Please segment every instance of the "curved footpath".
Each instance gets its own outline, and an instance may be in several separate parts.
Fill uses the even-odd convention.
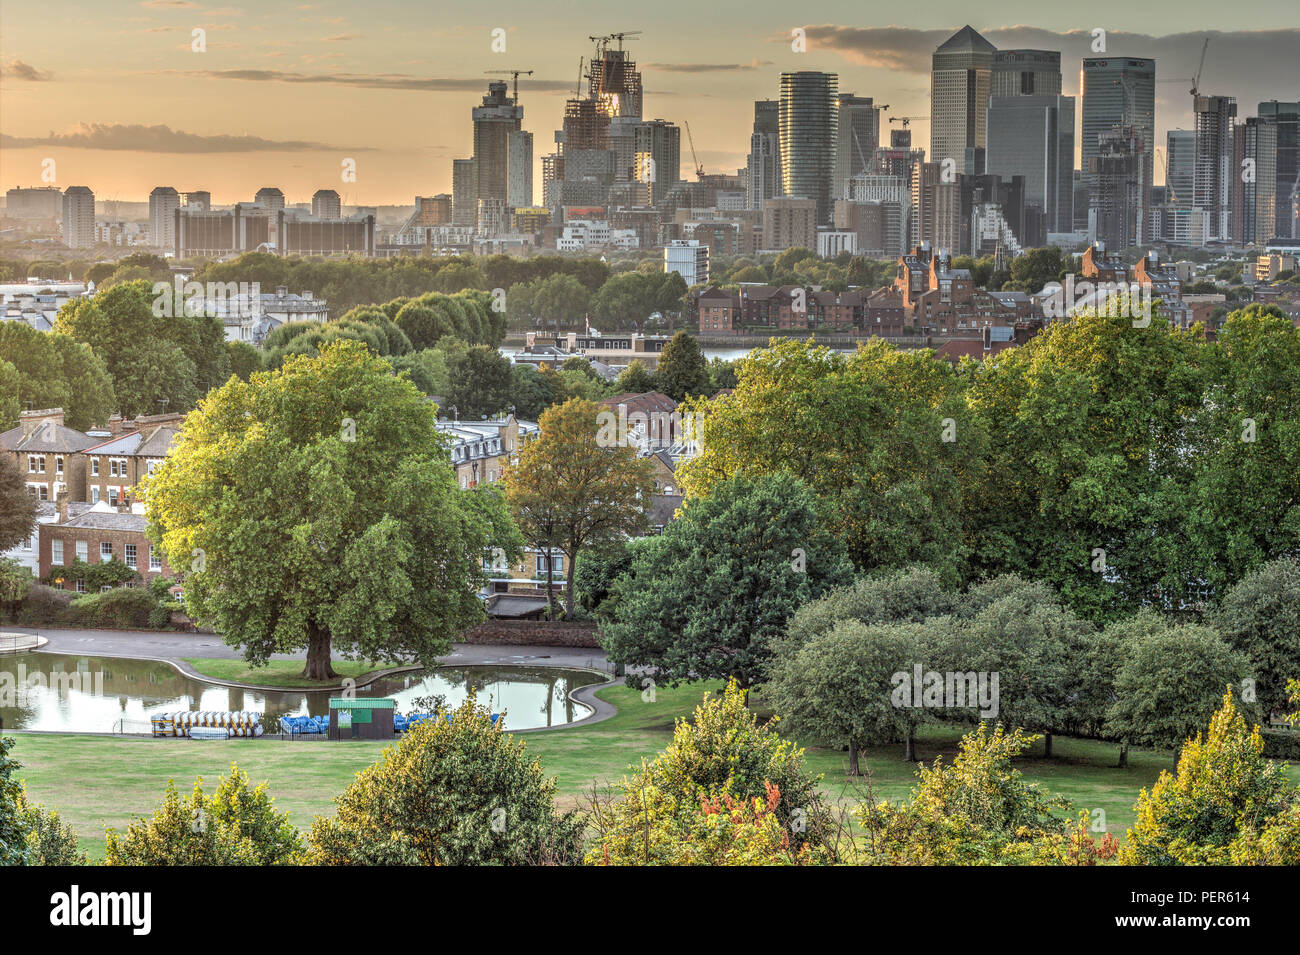
[[[6,633],[24,633],[43,638],[46,642],[35,652],[155,660],[169,663],[187,676],[212,684],[257,689],[282,689],[215,679],[197,672],[184,658],[195,657],[241,659],[240,652],[224,644],[216,634],[154,631],[39,628],[6,627]],[[600,649],[522,645],[453,644],[452,652],[439,659],[439,666],[516,665],[596,670],[612,676],[613,669]],[[572,698],[594,709],[585,719],[555,727],[544,727],[517,732],[532,732],[560,730],[602,721],[617,713],[617,708],[595,696],[596,691],[622,682],[612,679],[606,682],[588,685],[572,692]],[[273,660],[305,660],[305,650],[289,654],[272,654]]]

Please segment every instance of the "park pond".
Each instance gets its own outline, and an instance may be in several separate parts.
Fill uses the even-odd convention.
[[[254,711],[279,716],[328,715],[328,700],[340,691],[256,690],[213,684],[184,675],[169,664],[156,661],[27,652],[0,656],[0,718],[3,729],[105,733],[148,733],[151,714],[184,710]],[[479,703],[495,713],[505,713],[505,726],[512,730],[559,726],[586,718],[592,709],[569,698],[578,687],[604,681],[600,674],[584,670],[506,665],[481,665],[412,670],[392,674],[357,688],[358,697],[393,697],[399,713],[412,712],[416,698],[441,696],[452,709],[474,691]]]

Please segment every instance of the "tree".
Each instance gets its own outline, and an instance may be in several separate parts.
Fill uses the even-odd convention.
[[[1300,470],[1300,329],[1276,306],[1253,305],[1231,313],[1213,342],[1203,346],[1206,385],[1204,402],[1197,408],[1189,444],[1196,449],[1189,504],[1179,517],[1188,527],[1195,579],[1221,592],[1267,561],[1300,552],[1300,502],[1297,498],[1295,476]]]
[[[36,525],[37,501],[29,491],[13,456],[7,450],[0,453],[0,553],[8,551],[30,538]]]
[[[1177,749],[1212,718],[1223,687],[1228,684],[1239,686],[1248,669],[1248,662],[1211,629],[1197,624],[1172,625],[1166,622],[1131,645],[1115,677],[1115,701],[1108,710],[1105,731],[1111,738],[1142,746]]]
[[[833,630],[842,621],[855,621],[867,625],[908,622],[919,623],[955,612],[961,599],[956,593],[946,588],[938,574],[926,567],[910,567],[899,571],[881,572],[860,578],[850,584],[832,589],[819,598],[803,604],[790,619],[786,637],[798,647]]]
[[[970,712],[987,719],[995,717],[1006,726],[1039,732],[1045,736],[1045,755],[1051,757],[1052,734],[1068,730],[1077,720],[1077,700],[1081,678],[1079,670],[1092,633],[1092,626],[1063,606],[1054,591],[1044,583],[1010,576],[973,588],[958,608],[958,624],[942,630],[945,637],[935,654],[944,664],[935,669],[958,673],[997,674],[996,714],[976,714],[978,707],[971,703]]]
[[[397,746],[386,748],[379,762],[358,772],[352,784],[337,798],[335,817],[317,816],[310,834],[310,862],[323,865],[504,865],[575,864],[580,859],[582,822],[571,813],[559,814],[555,807],[555,781],[544,776],[540,763],[528,757],[524,740],[503,731],[504,716],[495,723],[471,695],[455,712],[443,713],[408,730]]]
[[[448,361],[448,387],[445,397],[449,406],[456,406],[460,417],[469,418],[498,414],[509,406],[512,381],[511,362],[492,347],[485,345],[473,345],[464,355]]]
[[[253,374],[263,370],[263,363],[262,352],[248,343],[235,341],[227,343],[227,347],[231,373],[244,381],[248,381]]]
[[[1076,612],[1102,623],[1133,612],[1146,603],[1169,608],[1192,599],[1198,566],[1189,542],[1189,489],[1196,443],[1188,428],[1204,408],[1196,338],[1189,332],[1171,330],[1163,316],[1154,315],[1148,327],[1135,327],[1133,318],[1084,314],[1050,326],[1023,346],[1003,351],[973,368],[966,398],[980,429],[990,437],[985,466],[966,485],[964,518],[973,574],[1013,573],[1050,583]]]
[[[805,768],[803,750],[776,733],[777,718],[762,724],[747,707],[746,692],[730,680],[721,694],[707,693],[690,719],[678,718],[669,747],[613,787],[621,798],[598,808],[590,820],[596,831],[587,861],[603,861],[608,851],[611,861],[646,863],[680,857],[683,848],[676,844],[682,832],[699,825],[695,816],[702,804],[728,797],[743,805],[758,799],[774,817],[796,853],[806,845],[821,860],[835,859],[830,814],[819,793],[820,776],[812,776]],[[649,811],[676,814],[677,819],[661,830],[646,833]],[[770,852],[773,842],[758,834]]]
[[[304,847],[297,829],[290,823],[288,814],[277,812],[265,782],[251,788],[249,777],[232,762],[229,775],[220,777],[213,795],[204,795],[201,777],[196,779],[189,801],[183,801],[173,782],[169,781],[162,802],[152,816],[131,822],[124,834],[106,832],[106,866],[264,866],[301,864]]]
[[[680,515],[636,554],[630,573],[636,584],[619,601],[615,618],[602,631],[602,646],[611,661],[636,669],[629,682],[645,677],[668,684],[699,678],[733,678],[746,688],[765,679],[776,641],[780,638],[790,617],[801,604],[850,579],[851,568],[842,543],[826,529],[818,502],[808,485],[786,474],[752,479],[740,478],[717,485],[708,498],[688,499]]]
[[[706,496],[715,484],[728,478],[788,472],[808,482],[828,505],[831,528],[845,541],[855,565],[861,570],[894,569],[918,563],[932,566],[952,585],[962,580],[966,557],[963,528],[963,487],[980,473],[983,433],[971,423],[959,377],[931,352],[903,352],[874,339],[848,357],[808,342],[782,341],[752,353],[740,364],[735,392],[713,401],[686,401],[680,410],[697,422],[701,452],[681,466],[677,475],[688,496]]]
[[[658,390],[658,384],[654,373],[649,372],[641,361],[634,359],[619,376],[615,386],[618,393],[641,394]]]
[[[549,382],[534,366],[524,363],[518,363],[511,366],[511,380],[510,403],[515,406],[515,413],[522,419],[535,421],[552,402],[554,398]]]
[[[64,335],[38,332],[24,322],[0,322],[0,415],[9,415],[7,421],[10,427],[18,423],[18,412],[25,406],[38,409],[59,407],[65,409],[65,421],[69,427],[84,430],[106,423],[115,405],[112,383],[104,364],[87,346],[76,343]]]
[[[775,660],[768,689],[773,707],[790,723],[791,730],[827,746],[849,746],[849,776],[860,776],[859,751],[863,748],[911,738],[924,710],[894,705],[895,674],[905,673],[910,681],[913,664],[929,657],[925,627],[911,623],[863,624],[855,620],[844,620],[829,631]]]
[[[1282,768],[1263,758],[1264,744],[1257,727],[1250,728],[1235,703],[1230,687],[1219,709],[1212,715],[1207,736],[1199,733],[1183,746],[1176,775],[1163,771],[1150,792],[1143,788],[1135,808],[1136,819],[1119,854],[1122,863],[1132,865],[1229,865],[1252,864],[1295,865],[1300,862],[1300,791],[1288,780]]]
[[[565,613],[573,614],[575,563],[585,548],[643,532],[646,523],[645,508],[654,489],[650,466],[625,440],[606,440],[598,418],[601,408],[591,401],[572,399],[546,410],[539,420],[540,435],[520,450],[518,463],[506,469],[504,480],[507,501],[527,541],[547,551],[556,547],[564,554],[566,576]],[[551,564],[548,560],[548,596],[551,591]]]
[[[712,384],[707,362],[695,338],[684,331],[678,331],[664,348],[660,356],[655,375],[659,388],[670,397],[679,402],[688,397],[698,395],[707,395],[711,392]]]
[[[395,322],[397,326],[408,338],[413,348],[419,350],[431,348],[444,336],[452,333],[452,326],[441,310],[423,302],[411,302],[402,306],[396,314]]]
[[[274,653],[307,648],[305,678],[332,679],[331,648],[377,660],[417,659],[428,666],[449,649],[452,637],[481,619],[482,560],[497,546],[516,559],[521,543],[496,497],[458,489],[436,425],[435,409],[409,381],[393,376],[389,365],[358,342],[342,341],[326,347],[318,358],[300,357],[247,383],[232,378],[188,417],[181,442],[148,484],[146,503],[151,535],[174,567],[187,568],[185,594],[189,614],[212,622],[231,646],[242,647],[246,659],[258,664]]]
[[[189,410],[204,393],[229,377],[229,360],[221,320],[209,314],[192,314],[194,302],[169,287],[157,292],[148,281],[126,281],[92,297],[71,300],[60,311],[55,330],[90,346],[102,360],[113,382],[119,410],[126,416],[155,413],[165,406],[168,411]]]
[[[1288,701],[1287,681],[1300,676],[1300,561],[1293,557],[1276,559],[1258,568],[1231,588],[1211,618],[1211,623],[1233,648],[1249,660],[1257,700],[1264,715],[1280,712]]]

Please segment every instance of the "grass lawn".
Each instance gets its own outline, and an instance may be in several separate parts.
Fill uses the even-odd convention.
[[[312,816],[333,812],[332,799],[350,783],[355,772],[378,759],[384,742],[237,740],[210,742],[18,733],[14,754],[24,765],[20,771],[34,800],[58,811],[81,834],[83,846],[98,860],[104,855],[104,828],[124,829],[131,818],[152,812],[170,778],[186,794],[197,775],[210,786],[236,760],[255,783],[266,780],[280,810],[287,810],[298,827],[309,828]],[[606,786],[643,758],[651,758],[669,742],[675,717],[689,714],[707,688],[716,690],[721,684],[693,684],[672,689],[658,688],[656,702],[643,702],[639,691],[620,686],[603,690],[600,695],[620,708],[616,717],[586,727],[524,734],[529,749],[557,781],[561,806],[580,806],[593,783]],[[1141,788],[1151,786],[1161,770],[1171,768],[1172,753],[1131,750],[1128,769],[1116,770],[1117,746],[1057,736],[1052,760],[1041,758],[1041,743],[1018,763],[1025,777],[1069,798],[1078,809],[1104,809],[1108,829],[1119,837],[1133,820],[1132,807]],[[876,799],[906,798],[915,781],[915,768],[901,759],[902,745],[869,749],[862,754],[862,768],[870,773]],[[809,746],[805,756],[810,769],[825,775],[822,788],[827,795],[852,806],[863,799],[865,781],[846,778],[847,753]],[[948,760],[956,751],[960,727],[928,726],[918,739],[918,757],[928,762],[941,754]],[[1300,783],[1300,768],[1290,768],[1290,777]],[[761,699],[755,701],[756,712],[764,713]]]
[[[212,658],[182,658],[203,676],[220,680],[286,689],[322,689],[340,685],[342,678],[352,678],[356,679],[392,665],[364,661],[336,660],[331,665],[340,678],[323,682],[308,680],[300,675],[304,667],[303,661],[289,660],[270,660],[263,666],[253,667],[242,659]]]

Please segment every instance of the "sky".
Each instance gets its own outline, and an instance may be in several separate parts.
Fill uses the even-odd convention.
[[[156,185],[211,192],[214,204],[248,201],[261,186],[279,186],[291,203],[308,201],[315,189],[332,188],[353,205],[411,204],[414,196],[451,192],[451,161],[471,155],[471,108],[480,101],[493,70],[532,69],[519,83],[525,128],[533,132],[536,157],[553,150],[553,135],[595,34],[642,31],[626,43],[643,72],[645,117],[689,124],[701,163],[708,172],[733,172],[745,163],[755,98],[776,98],[780,72],[800,69],[838,72],[839,88],[889,105],[888,117],[928,115],[930,53],[967,22],[997,46],[1060,49],[1066,94],[1078,94],[1080,59],[1093,54],[1094,30],[1105,30],[1106,53],[1157,60],[1157,145],[1167,129],[1191,126],[1190,84],[1206,35],[1211,39],[1201,80],[1202,93],[1237,96],[1240,116],[1253,115],[1261,99],[1300,100],[1300,18],[1293,0],[1230,4],[1217,0],[1093,1],[1084,13],[1059,5],[991,0],[979,7],[953,0],[890,4],[822,0],[808,5],[755,0],[557,2],[513,0],[471,4],[400,0],[294,2],[222,0],[10,0],[0,7],[0,187],[53,185],[89,185],[99,199],[143,200]],[[912,122],[914,144],[928,146],[928,120]],[[793,29],[805,30],[806,50],[792,50]],[[695,165],[683,136],[683,176]],[[355,163],[355,181],[344,181],[344,160]]]

